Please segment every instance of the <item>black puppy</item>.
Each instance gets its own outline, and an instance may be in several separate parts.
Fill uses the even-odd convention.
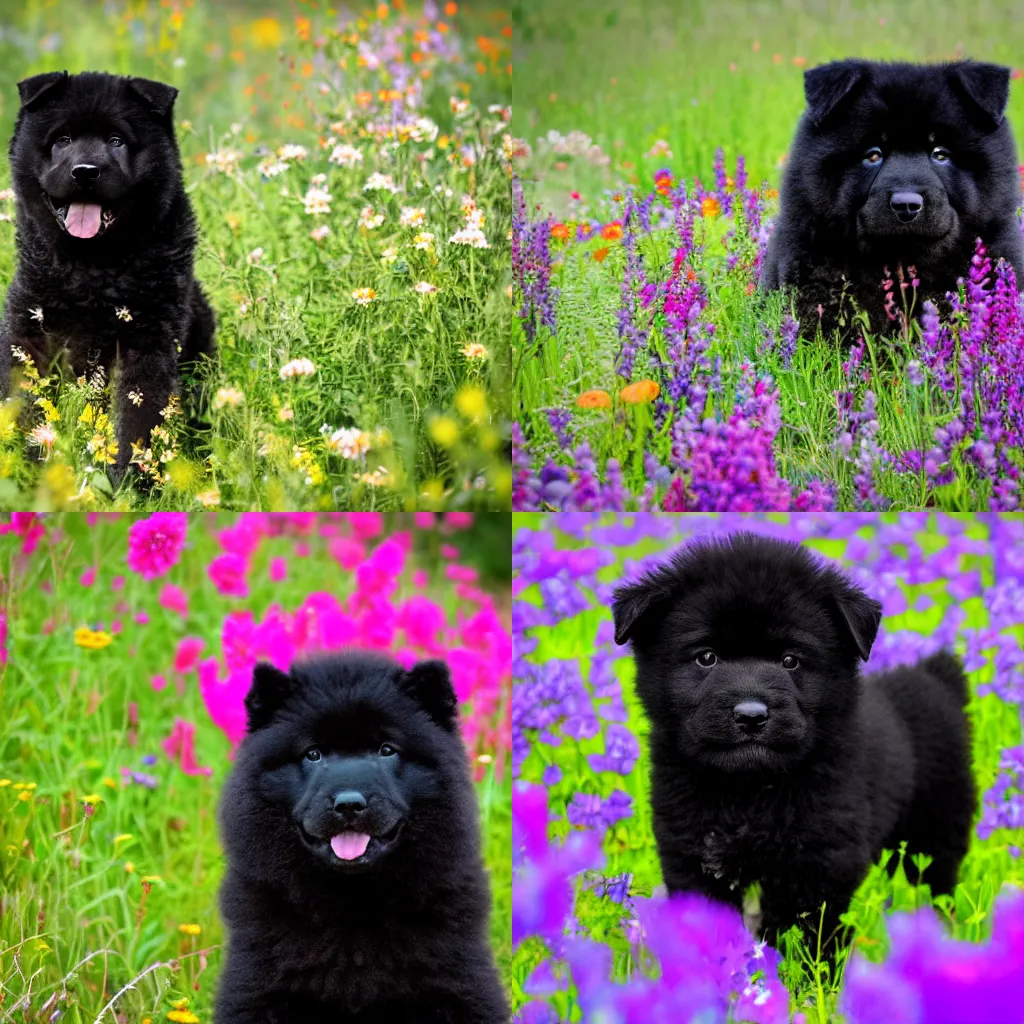
[[[179,381],[179,365],[211,350],[214,316],[193,274],[196,222],[185,189],[171,114],[177,90],[160,82],[95,73],[51,72],[19,82],[21,105],[9,150],[17,216],[18,267],[7,296],[0,334],[0,398],[8,395],[13,345],[31,357],[44,375],[59,355],[67,351],[75,376],[85,374],[94,363],[117,372],[117,460],[112,474],[119,481],[131,460],[133,442],[145,447]]]
[[[768,289],[788,285],[797,290],[797,311],[805,336],[813,337],[819,322],[825,335],[838,328],[847,340],[856,335],[851,300],[869,316],[871,331],[884,332],[900,321],[889,318],[902,310],[901,282],[919,281],[915,314],[926,297],[943,303],[946,290],[956,290],[957,277],[966,277],[977,239],[981,237],[993,262],[1002,256],[1015,268],[1018,284],[1024,287],[1024,244],[1016,214],[1022,198],[1014,141],[1004,113],[1009,91],[1010,68],[969,61],[929,66],[844,59],[805,72],[806,111],[800,120],[782,183],[779,216],[766,253],[762,282]],[[894,282],[887,291],[881,285],[886,277]]]
[[[614,591],[616,642],[632,641],[638,691],[649,718],[654,826],[664,878],[669,892],[694,891],[739,907],[750,883],[760,882],[763,929],[770,941],[796,923],[828,944],[852,895],[882,851],[907,842],[908,854],[925,853],[934,858],[924,875],[934,894],[951,892],[968,845],[976,798],[969,758],[966,679],[958,659],[942,652],[909,666],[862,678],[857,663],[869,657],[882,609],[834,567],[816,561],[802,546],[738,533],[728,539],[685,546],[657,570]],[[917,877],[908,855],[907,876]]]
[[[269,665],[258,665],[246,703],[249,725],[221,800],[221,826],[229,866],[221,892],[221,911],[230,931],[227,959],[218,994],[216,1024],[503,1024],[510,1016],[488,941],[489,889],[481,858],[477,803],[458,726],[456,697],[444,662],[424,661],[407,671],[384,655],[355,651],[298,662],[287,674]]]

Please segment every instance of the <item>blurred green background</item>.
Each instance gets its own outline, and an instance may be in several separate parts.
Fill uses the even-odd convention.
[[[898,3],[875,0],[724,0],[634,0],[626,5],[612,0],[519,0],[513,5],[516,133],[532,145],[549,130],[587,132],[611,160],[605,167],[574,157],[536,163],[542,194],[557,211],[576,189],[591,199],[595,191],[621,180],[651,184],[653,172],[666,165],[686,178],[710,179],[715,150],[722,145],[729,167],[739,152],[745,156],[752,180],[778,183],[783,159],[803,105],[803,68],[841,57],[935,61],[966,56],[1024,68],[1024,6],[1012,0],[942,3],[914,0]],[[1024,82],[1013,81],[1009,119],[1024,133]],[[674,156],[644,157],[657,138],[667,141]]]

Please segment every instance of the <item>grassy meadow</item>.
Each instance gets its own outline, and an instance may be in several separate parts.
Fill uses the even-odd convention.
[[[910,289],[899,327],[890,339],[863,334],[863,344],[847,351],[826,338],[794,340],[789,300],[755,288],[790,142],[804,103],[802,73],[808,67],[842,57],[936,61],[968,57],[1007,64],[1013,69],[1007,116],[1019,139],[1024,130],[1024,29],[1012,2],[925,4],[782,2],[675,3],[647,0],[627,5],[573,0],[554,6],[523,0],[512,8],[516,72],[515,171],[524,195],[515,205],[513,350],[516,434],[515,509],[652,508],[681,511],[913,509],[932,506],[952,511],[1019,509],[1024,449],[1019,381],[1024,370],[1024,333],[1019,308],[1006,324],[986,326],[978,349],[964,339],[979,322],[970,301],[989,308],[999,287],[995,266],[978,270],[979,298],[966,297],[961,312],[942,322],[950,342],[940,355]],[[672,321],[671,305],[688,285],[685,325]],[[978,420],[972,420],[971,398],[979,395]],[[759,386],[765,399],[749,401]]]
[[[171,411],[149,451],[138,453],[137,471],[115,494],[106,475],[110,462],[109,392],[102,382],[23,375],[19,401],[0,409],[0,507],[48,509],[501,509],[509,506],[508,166],[503,147],[510,98],[508,13],[487,5],[357,5],[350,10],[316,3],[218,4],[202,0],[134,0],[105,4],[34,1],[0,4],[0,133],[9,136],[17,110],[17,80],[48,69],[103,70],[159,79],[179,87],[175,119],[189,193],[201,226],[196,270],[217,315],[216,356],[198,370],[206,429]],[[10,280],[15,264],[13,212],[5,160],[0,171],[0,288]]]
[[[465,682],[462,727],[476,777],[486,855],[494,896],[492,939],[504,977],[510,968],[511,781],[507,767],[509,526],[507,517],[478,516],[478,522],[356,512],[351,519],[197,513],[190,517],[177,558],[154,578],[145,578],[128,542],[134,517],[109,513],[24,519],[0,536],[0,1013],[3,1024],[49,1021],[108,1024],[210,1023],[224,937],[215,899],[224,864],[215,821],[219,792],[231,765],[231,742],[222,715],[241,705],[224,674],[251,678],[250,660],[281,652],[284,636],[298,650],[317,648],[320,624],[338,612],[359,618],[360,601],[372,599],[357,570],[393,541],[407,552],[381,577],[371,613],[361,621],[363,646],[420,649],[412,634],[400,632],[413,607],[430,603],[442,656],[459,648],[462,666],[486,666],[486,681]],[[225,685],[207,689],[210,670]]]

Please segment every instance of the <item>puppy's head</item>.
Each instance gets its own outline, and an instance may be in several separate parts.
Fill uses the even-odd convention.
[[[614,617],[617,643],[631,642],[637,666],[637,688],[651,722],[655,756],[676,758],[728,773],[787,771],[842,731],[854,710],[859,687],[858,662],[868,658],[881,618],[881,605],[867,596],[834,567],[816,560],[802,546],[738,533],[724,540],[691,544],[677,551],[663,566],[614,591]]]

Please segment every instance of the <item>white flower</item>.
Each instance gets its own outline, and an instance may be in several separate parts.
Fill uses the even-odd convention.
[[[468,100],[452,96],[450,99],[450,108],[452,113],[458,116],[464,113],[468,110],[470,105]]]
[[[316,368],[312,361],[306,358],[298,358],[290,361],[281,367],[279,371],[279,375],[282,380],[299,376],[308,377],[316,373]]]
[[[325,443],[330,450],[348,460],[354,461],[362,457],[369,449],[371,445],[371,439],[368,433],[353,427],[337,429],[327,437]],[[330,430],[326,426],[324,430]]]
[[[25,363],[29,362],[31,357],[26,353],[24,349],[17,345],[11,345],[12,356],[20,361],[18,362]]]
[[[0,201],[9,201],[15,199],[15,194],[12,188],[0,189]]]
[[[393,264],[397,261],[399,254],[399,250],[394,246],[389,246],[382,251],[381,262],[384,266],[389,266]]]
[[[419,281],[414,287],[414,289],[417,293],[425,295],[437,292],[437,286],[425,281]]]
[[[311,178],[311,183],[317,186],[322,185],[326,182],[327,178],[326,174],[318,173]]]
[[[422,117],[417,119],[410,132],[411,137],[418,142],[433,142],[436,138],[439,132],[439,127],[433,120],[428,117]]]
[[[44,314],[42,306],[29,309],[30,317],[41,324],[43,322]]]
[[[206,155],[207,166],[212,167],[220,173],[229,174],[237,170],[239,162],[243,155],[240,151],[230,148],[225,148]]]
[[[331,196],[326,190],[314,187],[310,187],[303,198],[305,212],[310,215],[325,214],[330,212],[330,208]]]
[[[257,167],[260,174],[267,179],[272,178],[286,171],[289,166],[285,163],[269,157],[260,162]]]
[[[392,175],[387,175],[376,172],[372,173],[363,187],[363,191],[389,191],[394,194],[399,192],[400,188],[395,185]]]
[[[215,410],[220,410],[226,406],[237,407],[244,401],[244,394],[240,391],[232,387],[226,388],[222,387],[216,393],[212,405]]]
[[[368,205],[362,209],[358,222],[360,226],[368,230],[372,230],[384,223],[384,215],[376,213],[372,205]]]
[[[672,160],[673,154],[668,142],[662,139],[657,139],[652,145],[651,149],[644,154],[646,158],[664,157]]]
[[[220,504],[221,498],[219,490],[215,488],[207,491],[197,493],[195,496],[196,500],[206,509],[217,508]]]
[[[250,265],[255,265],[259,263],[264,255],[264,249],[261,247],[257,247],[250,252],[247,256],[247,263]]]
[[[329,226],[325,224],[321,224],[313,229],[310,234],[315,241],[321,241],[331,233]]]
[[[343,143],[334,147],[329,157],[329,161],[343,167],[350,168],[362,163],[363,159],[363,153],[359,148]]]
[[[127,397],[132,403],[134,405],[138,407],[143,403],[143,393],[135,390],[129,392]]]
[[[423,224],[425,220],[425,209],[417,207],[402,207],[399,222],[401,227],[417,227]]]
[[[115,309],[116,316],[120,319],[128,323],[134,319],[132,315],[127,307],[120,307]]]
[[[486,359],[488,355],[486,347],[479,343],[469,343],[461,349],[464,356],[471,359]]]
[[[364,305],[368,305],[376,299],[376,293],[374,289],[370,287],[364,287],[353,290],[351,294],[353,299],[357,304]]]
[[[51,448],[58,438],[55,429],[51,423],[47,421],[36,426],[29,434],[29,441],[34,444],[42,447]]]
[[[468,225],[455,233],[449,240],[451,244],[462,244],[482,249],[491,248],[484,234],[477,228]]]
[[[278,156],[282,161],[295,160],[303,160],[308,154],[308,150],[305,146],[294,144],[286,144],[279,147],[277,151]]]
[[[277,413],[277,419],[282,422],[285,422],[294,420],[294,412],[289,406],[282,406]]]
[[[392,482],[391,476],[387,469],[383,466],[379,466],[371,473],[356,474],[355,479],[372,487],[386,486],[390,486]]]
[[[432,251],[435,238],[434,234],[430,232],[420,232],[415,237],[413,241],[414,248],[427,251]]]

